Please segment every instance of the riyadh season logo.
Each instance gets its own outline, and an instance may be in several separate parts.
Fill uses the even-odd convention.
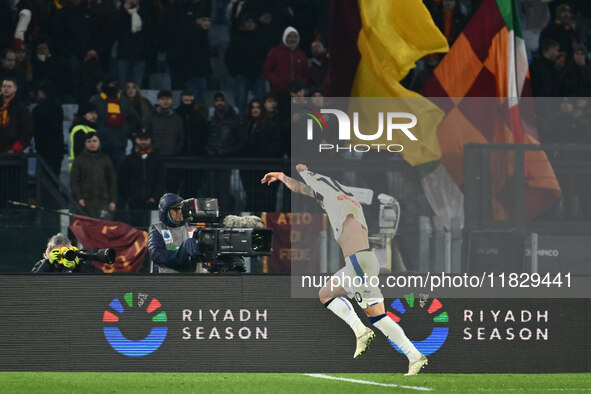
[[[161,346],[167,336],[168,328],[164,324],[168,321],[166,312],[161,309],[162,305],[155,297],[148,303],[149,294],[143,293],[136,293],[138,297],[134,300],[134,293],[130,292],[123,295],[124,304],[117,298],[113,299],[103,314],[104,334],[107,341],[118,353],[130,357],[142,357],[151,354]],[[121,325],[125,325],[125,331],[135,334],[145,332],[149,330],[148,334],[139,339],[128,339],[121,331]]]
[[[327,134],[329,130],[327,122],[323,114],[330,114],[335,116],[338,124],[338,142],[344,144],[324,143],[318,144],[318,152],[329,151],[368,152],[369,150],[382,151],[387,151],[393,153],[403,152],[404,147],[399,144],[389,144],[393,139],[394,132],[402,132],[409,140],[414,141],[418,140],[414,134],[410,131],[417,123],[417,118],[414,114],[403,112],[378,112],[378,130],[374,132],[361,132],[359,124],[359,112],[353,112],[353,122],[351,122],[348,114],[343,111],[335,109],[320,109],[320,112],[314,110],[305,106],[305,113],[309,118],[307,121],[307,132],[306,137],[308,141],[314,141],[314,129],[320,129],[321,135]],[[367,141],[367,143],[351,144],[352,132],[356,139],[362,141]],[[388,143],[375,143],[383,139],[384,131],[386,134],[386,139]]]
[[[387,311],[386,313],[391,319],[397,323],[404,321],[406,316],[411,315],[420,317],[421,323],[421,329],[427,323],[425,319],[431,322],[431,332],[425,339],[416,341],[410,340],[418,351],[427,356],[431,355],[440,349],[447,339],[449,331],[449,317],[446,311],[444,311],[441,303],[437,298],[433,298],[430,304],[428,304],[428,296],[422,294],[419,303],[420,310],[414,310],[415,306],[415,299],[413,293],[404,296],[405,307],[402,300],[398,298],[392,302],[391,306],[395,312]],[[416,326],[417,322],[413,319],[412,323],[407,325],[401,324],[405,329],[405,331],[410,331]],[[400,353],[403,352],[389,339],[390,344]],[[425,313],[425,307],[427,308]]]

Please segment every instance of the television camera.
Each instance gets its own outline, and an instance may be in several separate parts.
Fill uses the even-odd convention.
[[[245,272],[243,257],[252,257],[272,255],[272,245],[273,229],[264,228],[261,219],[255,216],[240,217],[231,215],[220,221],[218,202],[217,198],[191,198],[182,201],[181,206],[183,218],[192,226],[196,226],[193,237],[198,243],[201,254],[201,261],[206,269],[210,272]]]

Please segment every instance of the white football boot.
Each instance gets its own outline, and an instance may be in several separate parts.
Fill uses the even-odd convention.
[[[428,364],[428,360],[425,356],[421,354],[420,358],[417,360],[413,362],[409,362],[409,366],[408,373],[404,375],[406,376],[410,376],[418,374],[421,369]]]
[[[356,350],[354,355],[354,359],[360,358],[367,350],[370,344],[375,338],[375,333],[371,329],[366,327],[365,332],[361,336],[357,337],[356,344]]]

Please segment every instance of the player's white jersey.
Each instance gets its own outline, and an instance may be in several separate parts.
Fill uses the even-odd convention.
[[[354,219],[360,223],[367,229],[367,225],[361,205],[354,197],[352,193],[344,186],[337,181],[327,176],[309,171],[298,172],[306,184],[310,186],[313,190],[315,198],[320,202],[326,212],[333,230],[336,241],[340,237],[342,230],[342,226],[348,215],[353,215]]]

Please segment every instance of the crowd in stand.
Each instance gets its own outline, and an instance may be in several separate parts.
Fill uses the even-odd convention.
[[[591,3],[587,0],[521,0],[519,9],[522,22],[522,29],[530,63],[531,88],[533,97],[582,97],[591,96],[591,67],[587,46],[591,41]],[[476,11],[482,0],[424,0],[432,16],[435,23],[446,37],[451,46],[465,27],[471,15]],[[405,81],[412,90],[420,91],[443,56],[434,54],[426,57],[416,69]]]
[[[118,202],[140,209],[153,208],[165,189],[162,169],[168,156],[216,157],[257,157],[280,158],[290,154],[290,97],[307,94],[322,97],[330,60],[326,38],[328,20],[326,0],[0,0],[0,34],[2,97],[0,109],[0,153],[24,151],[34,136],[35,149],[58,175],[64,154],[69,158],[72,194],[94,217],[116,208]],[[587,0],[521,0],[525,36],[530,53],[537,54],[530,67],[533,96],[591,96],[591,70],[586,43],[591,21],[591,3]],[[436,24],[452,45],[482,0],[424,0]],[[434,54],[425,58],[403,83],[419,92],[442,56]],[[212,172],[209,191],[223,199],[228,192],[229,172]],[[70,141],[64,141],[62,103],[78,104],[78,110],[70,130]],[[247,198],[250,210],[273,210],[271,206],[259,206],[256,198]],[[155,103],[142,96],[142,89],[159,89]],[[182,91],[180,106],[173,108],[173,90]],[[207,91],[216,91],[212,107],[207,108],[205,98]],[[101,184],[100,193],[91,193],[84,183]],[[135,146],[126,158],[126,148],[130,139]]]
[[[76,200],[95,217],[115,208],[118,201],[139,208],[152,208],[164,190],[161,167],[168,156],[218,157],[258,157],[281,158],[289,154],[289,90],[299,91],[315,83],[320,93],[328,70],[328,58],[325,41],[326,6],[315,0],[279,2],[268,0],[61,0],[49,1],[23,0],[0,0],[0,34],[2,95],[0,152],[23,152],[34,136],[35,148],[56,175],[60,174],[63,155],[68,156],[71,188]],[[70,141],[64,141],[62,104],[78,104],[78,110],[70,129]],[[228,192],[229,171],[213,175],[209,184],[212,194],[220,193],[221,201]],[[142,89],[159,89],[155,103],[142,96]],[[211,108],[205,107],[205,93],[211,90],[217,91]],[[182,91],[180,106],[173,108],[173,90]],[[159,165],[133,166],[135,156]],[[151,186],[129,184],[135,178],[146,179]],[[126,158],[126,149],[130,138],[135,145],[132,154]],[[89,183],[100,186],[100,192],[90,193]]]

